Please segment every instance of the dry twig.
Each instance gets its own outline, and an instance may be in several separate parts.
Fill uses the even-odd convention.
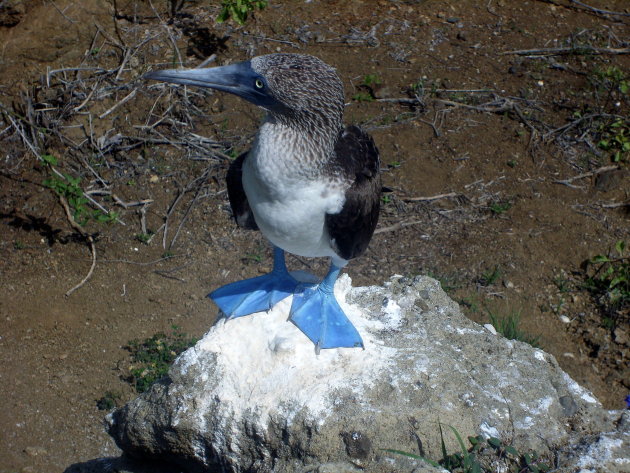
[[[378,234],[387,232],[396,231],[405,227],[418,224],[425,223],[421,220],[417,220],[415,221],[399,222],[393,225],[386,227],[382,227],[375,230],[374,234]]]
[[[455,192],[451,192],[449,193],[436,195],[432,196],[422,197],[410,197],[402,198],[403,201],[408,202],[414,202],[431,201],[443,199],[443,198],[458,197],[459,194]]]
[[[89,279],[92,275],[97,262],[96,250],[93,237],[88,233],[74,220],[67,201],[65,197],[61,195],[58,195],[60,202],[64,209],[68,221],[72,228],[75,230],[88,242],[92,257],[92,263],[88,273],[81,282],[66,292],[64,296],[69,296],[75,291],[83,286]]]
[[[615,165],[609,166],[604,166],[592,171],[585,173],[580,174],[567,179],[561,180],[553,180],[554,183],[560,184],[576,189],[582,189],[582,186],[577,186],[572,184],[573,181],[589,177],[605,172],[619,169],[619,167]]]
[[[601,15],[620,16],[630,17],[630,13],[619,12],[601,9],[596,8],[577,0],[570,0],[570,2],[581,6],[586,9],[594,12]]]
[[[542,48],[521,50],[505,51],[498,54],[503,55],[541,56],[567,55],[572,54],[586,54],[607,55],[630,54],[630,48],[608,48],[596,47],[588,45],[581,45],[579,46],[551,48]]]

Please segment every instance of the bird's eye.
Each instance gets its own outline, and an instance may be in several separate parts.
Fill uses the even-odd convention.
[[[256,79],[255,82],[255,87],[258,89],[262,89],[264,88],[264,84],[262,80],[260,79]]]

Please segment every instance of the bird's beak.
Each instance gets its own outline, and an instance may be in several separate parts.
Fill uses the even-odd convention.
[[[179,84],[210,88],[234,94],[243,98],[255,104],[266,108],[271,105],[269,96],[266,92],[264,86],[260,87],[264,79],[252,69],[250,61],[246,61],[225,66],[209,68],[189,69],[173,69],[153,71],[142,76],[146,79],[155,80]]]

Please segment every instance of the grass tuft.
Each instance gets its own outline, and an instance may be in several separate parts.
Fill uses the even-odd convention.
[[[630,308],[630,255],[627,250],[625,241],[621,240],[615,244],[614,251],[610,250],[608,255],[598,254],[584,263],[585,273],[583,287],[589,292],[601,309],[603,314],[603,325],[611,329],[615,328]]]
[[[506,444],[496,437],[485,438],[480,435],[467,437],[470,447],[467,448],[460,433],[452,426],[448,426],[455,437],[461,451],[449,454],[446,447],[442,423],[438,423],[441,441],[441,448],[442,458],[437,461],[415,454],[395,449],[384,449],[385,452],[396,455],[401,455],[426,462],[437,468],[441,468],[454,473],[494,473],[498,470],[511,473],[546,473],[550,471],[550,466],[542,460],[535,451],[531,452],[519,453],[515,447]]]
[[[143,341],[135,340],[130,341],[127,349],[131,352],[132,365],[130,369],[130,382],[135,388],[138,393],[145,392],[155,382],[167,375],[169,367],[178,355],[195,344],[197,340],[188,336],[179,330],[178,326],[172,325],[172,334],[168,335],[161,332]]]
[[[520,320],[520,311],[514,311],[504,315],[499,315],[498,313],[486,308],[487,313],[491,323],[494,326],[498,333],[511,340],[515,340],[527,343],[536,348],[540,347],[540,336],[532,336],[524,332],[519,328]]]

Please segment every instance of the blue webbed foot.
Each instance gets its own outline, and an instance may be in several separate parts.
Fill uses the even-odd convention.
[[[271,309],[276,303],[294,293],[298,283],[288,272],[284,263],[284,251],[274,248],[274,268],[271,273],[261,276],[228,284],[217,289],[208,295],[228,318],[235,318]]]
[[[321,349],[347,347],[363,347],[363,341],[357,330],[346,316],[335,298],[333,291],[334,283],[341,269],[333,265],[328,274],[319,285],[299,286],[304,289],[294,295],[289,320],[295,324],[315,345],[317,353]]]

